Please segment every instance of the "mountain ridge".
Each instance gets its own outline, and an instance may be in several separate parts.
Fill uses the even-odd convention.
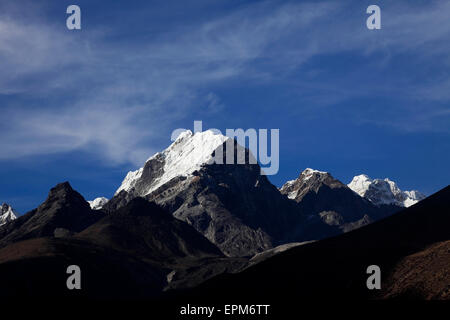
[[[438,281],[448,279],[450,265],[446,255],[450,249],[450,236],[448,229],[450,222],[450,185],[424,200],[391,216],[350,232],[334,237],[294,247],[235,274],[223,274],[209,280],[187,293],[178,292],[181,297],[188,293],[191,300],[206,303],[214,303],[234,293],[233,297],[237,299],[250,296],[256,299],[267,299],[268,293],[277,293],[271,296],[274,304],[278,303],[292,310],[297,299],[325,301],[329,299],[347,301],[355,301],[392,298],[399,299],[449,299],[448,283]],[[374,263],[381,268],[382,276],[381,290],[367,290],[366,283],[367,277],[366,268]],[[238,284],[240,288],[239,292],[232,291]]]

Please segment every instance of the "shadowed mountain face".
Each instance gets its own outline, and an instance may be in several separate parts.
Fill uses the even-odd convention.
[[[192,301],[220,301],[231,294],[236,299],[244,299],[249,296],[255,299],[270,299],[288,305],[300,299],[326,300],[347,299],[374,299],[387,297],[406,298],[416,297],[425,298],[448,299],[449,295],[448,279],[449,269],[448,243],[450,239],[450,186],[417,204],[394,215],[354,231],[332,238],[296,247],[266,260],[238,274],[230,275],[222,275],[208,281],[189,294],[191,298],[196,295]],[[382,269],[382,290],[369,291],[366,286],[367,275],[366,270],[369,265],[377,265]]]
[[[58,185],[50,190],[48,197],[39,207],[5,225],[0,228],[0,247],[4,246],[10,243],[32,238],[65,235],[81,231],[98,220],[103,216],[101,213],[91,210],[90,206],[79,193],[73,190],[69,183],[65,182]]]
[[[222,257],[221,251],[189,225],[173,217],[160,207],[141,198],[135,198],[124,207],[106,216],[77,235],[78,238],[84,239],[100,245],[110,247],[150,260],[168,262],[183,258],[189,258]]]

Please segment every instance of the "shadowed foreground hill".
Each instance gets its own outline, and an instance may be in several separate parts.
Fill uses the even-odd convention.
[[[255,301],[277,301],[286,306],[294,306],[303,300],[330,301],[349,299],[360,300],[386,298],[408,298],[449,299],[449,280],[450,200],[450,186],[417,204],[392,216],[362,228],[340,236],[296,247],[249,268],[238,274],[224,274],[210,280],[188,293],[190,297],[196,296],[195,301],[247,301],[249,296]],[[367,275],[366,268],[370,265],[380,265],[382,276],[382,290],[369,291],[366,286]]]
[[[20,299],[29,298],[35,299],[54,298],[74,298],[78,297],[107,299],[120,297],[135,298],[150,297],[160,293],[166,282],[165,272],[158,266],[146,263],[127,254],[108,248],[96,246],[91,243],[74,239],[38,238],[15,243],[0,250],[0,297]],[[66,270],[69,265],[76,265],[80,267],[82,274],[81,290],[68,290],[66,286],[67,275]]]

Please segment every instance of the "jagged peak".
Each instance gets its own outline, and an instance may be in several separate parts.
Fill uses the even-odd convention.
[[[308,179],[314,176],[314,175],[321,176],[326,176],[330,174],[327,172],[314,169],[310,168],[306,168],[306,169],[302,171],[299,177],[299,178]]]
[[[50,189],[47,199],[40,205],[38,209],[41,208],[46,208],[53,205],[55,203],[65,203],[76,204],[85,209],[90,209],[89,205],[82,195],[73,189],[69,182],[58,183],[55,187]]]
[[[50,193],[52,193],[62,191],[70,191],[68,192],[74,191],[72,187],[68,181],[66,181],[61,183],[60,183],[55,186],[56,187],[51,188]]]
[[[297,179],[288,181],[280,188],[280,192],[287,195],[288,198],[293,199],[300,200],[309,190],[316,192],[323,186],[325,185],[331,188],[337,188],[346,187],[341,182],[333,177],[329,172],[323,171],[318,170],[310,168],[305,168],[300,174]]]
[[[92,210],[98,210],[102,208],[109,200],[108,198],[104,197],[98,197],[93,200],[89,201],[88,202]]]
[[[318,170],[310,168],[307,168],[301,173],[306,174],[311,174],[315,173],[324,174],[328,174],[328,172]]]

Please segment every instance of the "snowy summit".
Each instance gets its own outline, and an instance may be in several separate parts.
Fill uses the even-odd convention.
[[[423,194],[418,191],[403,191],[399,189],[396,183],[387,178],[383,179],[372,179],[366,175],[362,174],[354,177],[348,185],[348,187],[361,196],[367,199],[376,205],[391,204],[404,207],[408,207],[425,198]]]
[[[198,170],[205,164],[212,160],[212,155],[215,150],[230,138],[220,134],[216,134],[210,130],[193,133],[189,129],[178,135],[178,138],[165,150],[157,153],[147,160],[145,166],[135,171],[129,172],[116,192],[116,194],[123,190],[127,192],[136,187],[138,182],[143,180],[146,173],[145,168],[151,166],[153,176],[149,184],[143,189],[139,191],[140,196],[145,196],[176,177],[180,176],[187,177],[191,176],[194,171]]]
[[[89,205],[90,205],[91,209],[95,210],[99,210],[110,200],[104,197],[99,197],[91,201],[88,201]]]

